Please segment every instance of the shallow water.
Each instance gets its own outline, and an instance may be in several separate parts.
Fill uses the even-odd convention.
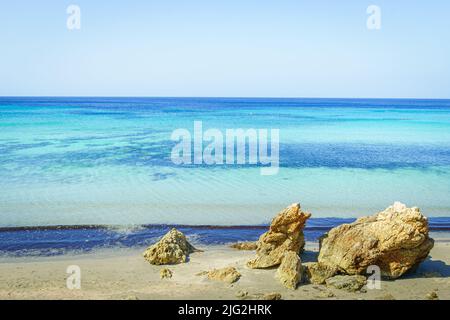
[[[262,233],[267,231],[269,225],[249,226],[239,226],[223,227],[217,226],[147,225],[145,226],[88,226],[47,228],[43,227],[33,228],[20,228],[0,229],[0,257],[41,256],[54,256],[66,254],[77,254],[111,248],[143,248],[154,243],[174,226],[185,234],[194,245],[221,245],[244,241],[256,241]],[[355,219],[325,218],[308,219],[304,232],[305,241],[318,243],[319,237],[332,228],[343,223],[351,223]],[[429,224],[432,237],[444,241],[450,241],[450,218],[430,218]]]
[[[425,215],[433,217],[450,217],[450,100],[360,100],[338,99],[240,99],[196,98],[0,98],[0,226],[87,225],[173,224],[252,225],[265,223],[287,204],[298,202],[315,217],[355,217],[376,213],[396,201],[419,207]],[[170,159],[171,148],[177,143],[170,140],[172,130],[186,128],[192,132],[195,119],[203,122],[204,129],[280,128],[280,170],[277,176],[261,176],[257,166],[213,166],[201,165],[175,166]]]

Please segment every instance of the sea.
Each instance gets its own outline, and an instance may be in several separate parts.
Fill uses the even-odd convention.
[[[299,202],[303,210],[313,214],[305,229],[306,240],[316,241],[319,236],[334,226],[381,211],[396,201],[417,207],[429,218],[431,230],[440,237],[450,232],[450,100],[368,99],[220,98],[0,97],[0,253],[14,255],[55,255],[71,251],[82,252],[100,248],[120,246],[147,246],[175,225],[193,241],[202,244],[218,244],[257,239],[265,230],[276,213],[292,203]],[[201,122],[204,132],[211,129],[224,134],[229,130],[279,130],[279,169],[275,175],[261,175],[261,163],[236,164],[175,163],[171,154],[178,142],[173,139],[173,133],[180,129],[194,134],[195,122]]]

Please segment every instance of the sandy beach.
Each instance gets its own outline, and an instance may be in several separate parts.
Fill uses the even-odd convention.
[[[295,290],[285,289],[275,278],[276,269],[258,270],[246,268],[245,263],[254,256],[254,251],[241,251],[224,246],[204,246],[200,248],[205,251],[191,254],[189,263],[168,266],[173,273],[172,279],[160,279],[160,270],[166,266],[156,266],[150,264],[142,258],[142,248],[105,250],[85,254],[50,257],[23,258],[0,258],[0,299],[239,299],[238,291],[247,291],[250,298],[261,294],[275,292],[280,293],[283,299],[426,299],[431,292],[436,292],[440,299],[450,299],[450,243],[446,241],[437,241],[427,260],[421,264],[417,270],[394,281],[382,281],[381,288],[354,293],[328,287],[324,285],[302,284]],[[196,275],[203,271],[233,265],[242,275],[239,281],[231,284],[209,280],[203,275]],[[66,271],[69,265],[78,265],[81,270],[81,289],[67,289],[66,280],[68,276]],[[301,256],[302,262],[316,261],[318,250],[316,243],[307,243],[306,250]]]

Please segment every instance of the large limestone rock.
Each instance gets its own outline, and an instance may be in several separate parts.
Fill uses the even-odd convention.
[[[273,219],[268,232],[264,233],[259,239],[257,243],[256,258],[248,262],[247,265],[251,268],[266,268],[279,265],[281,262],[286,252],[291,251],[298,254],[303,250],[304,244],[303,228],[307,220],[312,214],[304,212],[300,209],[300,204],[296,203],[288,207],[282,211]]]
[[[187,262],[189,254],[199,250],[195,249],[187,240],[184,234],[177,230],[178,229],[173,228],[165,235],[155,244],[146,249],[143,255],[146,260],[152,264],[156,265],[177,264]]]
[[[320,265],[332,268],[336,268],[338,272],[351,275],[356,274],[364,274],[368,266],[373,265],[380,267],[383,276],[390,278],[397,278],[424,260],[428,255],[434,244],[433,239],[429,238],[427,218],[423,216],[418,208],[408,208],[403,204],[397,202],[385,210],[372,216],[361,218],[350,224],[344,224],[333,229],[321,240],[321,247],[318,260]]]
[[[292,251],[285,252],[285,254],[280,265],[277,270],[276,276],[282,284],[286,287],[290,289],[296,289],[297,285],[301,280],[302,272],[302,267],[300,258],[296,252]]]

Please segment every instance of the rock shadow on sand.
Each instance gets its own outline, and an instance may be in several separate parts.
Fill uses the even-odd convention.
[[[443,260],[433,260],[429,257],[422,262],[419,266],[412,270],[406,273],[402,278],[408,279],[427,278],[446,278],[450,277],[450,265],[446,264]]]

